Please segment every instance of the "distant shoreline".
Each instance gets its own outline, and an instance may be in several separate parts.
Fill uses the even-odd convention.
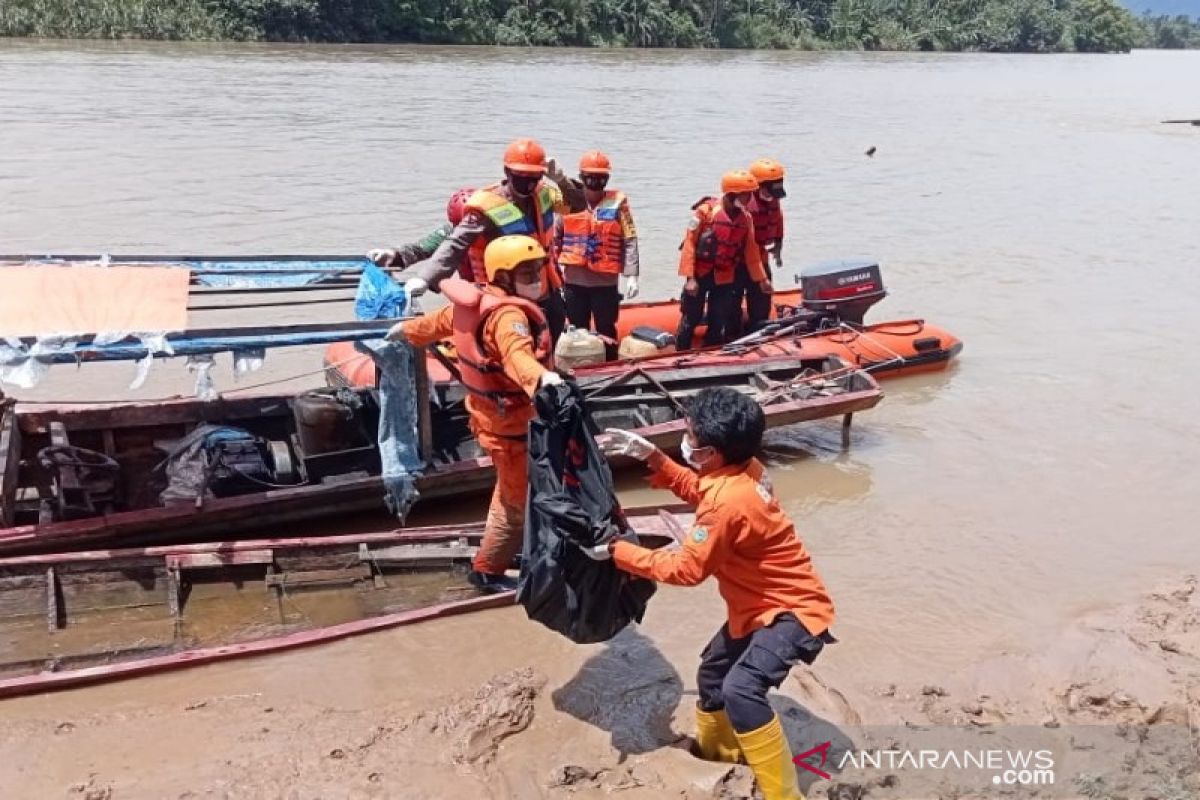
[[[1066,52],[1121,53],[1136,49],[1200,48],[1200,20],[1179,16],[1136,16],[1113,0],[958,0],[925,6],[916,3],[900,12],[887,0],[708,0],[689,2],[649,0],[633,5],[616,0],[542,0],[538,3],[458,0],[155,0],[7,0],[0,8],[0,37],[21,38],[347,44],[403,44],[634,48],[929,52],[1062,53]]]

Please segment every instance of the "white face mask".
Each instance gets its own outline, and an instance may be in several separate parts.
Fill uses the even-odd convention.
[[[695,450],[685,436],[681,444],[681,451],[685,461],[694,468],[698,469],[702,468],[704,464],[708,462],[708,458],[701,460],[696,459],[695,454]],[[708,448],[698,448],[702,450]]]
[[[516,295],[531,300],[538,301],[542,296],[542,283],[540,280],[533,283],[515,283],[515,290]]]

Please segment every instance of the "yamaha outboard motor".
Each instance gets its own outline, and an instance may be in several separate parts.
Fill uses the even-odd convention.
[[[819,314],[827,320],[861,325],[867,310],[886,296],[878,262],[871,259],[848,259],[819,263],[803,269],[799,278],[803,294],[803,304],[805,309]]]

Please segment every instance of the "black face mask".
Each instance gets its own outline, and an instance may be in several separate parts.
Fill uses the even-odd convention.
[[[772,197],[776,199],[786,198],[787,194],[782,181],[778,181],[765,184],[763,186]]]
[[[509,185],[515,194],[521,197],[528,197],[532,195],[541,179],[541,176],[535,176],[525,175],[509,172],[507,176]]]
[[[609,177],[605,175],[582,175],[581,180],[586,189],[594,191],[603,191],[609,181]]]

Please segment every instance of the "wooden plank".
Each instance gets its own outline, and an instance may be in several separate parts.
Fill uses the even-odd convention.
[[[189,424],[215,418],[230,421],[268,417],[284,417],[290,415],[289,396],[275,395],[221,398],[205,402],[194,398],[181,398],[152,402],[137,402],[114,404],[93,404],[67,405],[23,403],[18,417],[21,429],[25,434],[43,434],[48,432],[51,421],[60,421],[68,432],[82,430],[119,430],[127,428]]]
[[[170,563],[168,558],[166,567],[167,583],[167,603],[172,617],[177,620],[181,617],[182,603],[182,588],[179,567]]]
[[[59,690],[65,688],[155,673],[218,661],[284,651],[338,640],[357,635],[480,610],[513,606],[515,593],[506,592],[391,614],[253,642],[191,650],[129,662],[72,670],[46,672],[0,680],[0,698]]]
[[[15,408],[15,401],[4,399],[0,394],[0,527],[9,527],[14,524],[15,516],[16,495],[19,484],[19,471],[21,451],[21,433]]]
[[[370,568],[365,565],[356,565],[351,567],[322,570],[314,570],[303,572],[283,572],[270,575],[266,577],[265,582],[268,587],[292,588],[297,587],[351,583],[368,579],[370,575]]]
[[[179,570],[188,569],[217,568],[236,565],[269,564],[273,563],[275,553],[270,549],[251,549],[245,550],[187,553],[168,555],[165,560],[169,568],[173,567]]]
[[[371,551],[366,560],[377,565],[393,566],[428,566],[438,563],[448,564],[473,558],[478,550],[477,546],[456,543],[448,546],[430,546],[406,545],[386,547]]]
[[[415,391],[417,399],[418,419],[418,436],[419,456],[426,465],[432,464],[434,449],[433,442],[432,411],[430,399],[430,384],[427,365],[427,359],[422,356],[424,351],[418,350],[414,359],[415,381]]]
[[[62,627],[61,621],[62,617],[59,602],[59,586],[55,567],[51,566],[46,569],[47,601],[47,630],[52,633]]]

